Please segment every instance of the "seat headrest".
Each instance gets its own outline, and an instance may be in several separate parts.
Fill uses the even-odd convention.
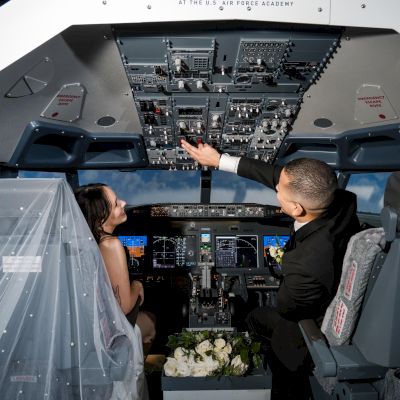
[[[398,215],[396,211],[391,207],[387,206],[382,209],[380,217],[381,219],[382,226],[385,232],[385,237],[387,242],[391,242],[396,238],[396,234],[398,221]]]
[[[386,235],[395,235],[396,231],[400,233],[400,171],[395,171],[388,178],[385,190],[384,197],[384,208],[381,214],[381,221],[385,230]],[[391,211],[385,210],[387,207]],[[394,238],[390,240],[387,238],[388,241],[392,241]],[[394,233],[392,232],[394,228]]]

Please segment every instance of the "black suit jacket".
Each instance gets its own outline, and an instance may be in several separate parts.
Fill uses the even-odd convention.
[[[354,193],[339,189],[335,193],[334,201],[327,212],[297,230],[284,254],[282,262],[282,272],[283,276],[277,297],[277,309],[282,319],[275,328],[272,338],[272,346],[276,354],[289,369],[295,370],[301,366],[307,353],[297,322],[302,319],[312,318],[321,323],[327,307],[335,294],[340,280],[343,259],[350,237],[359,231],[360,227],[356,212],[356,197]],[[281,169],[273,167],[261,161],[242,157],[238,166],[238,175],[261,182],[270,187],[275,188]]]

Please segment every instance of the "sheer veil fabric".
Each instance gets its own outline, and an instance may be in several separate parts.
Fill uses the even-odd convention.
[[[139,327],[133,328],[126,319],[115,299],[98,247],[67,183],[61,179],[0,179],[0,399],[58,399],[141,399],[146,397],[143,369],[143,353]]]

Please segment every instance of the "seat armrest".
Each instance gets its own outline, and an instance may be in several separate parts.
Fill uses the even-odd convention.
[[[324,336],[315,321],[311,319],[305,319],[307,320],[302,320],[298,323],[304,339],[311,355],[315,366],[314,374],[321,377],[335,377],[337,372],[337,365],[328,345],[327,344]]]

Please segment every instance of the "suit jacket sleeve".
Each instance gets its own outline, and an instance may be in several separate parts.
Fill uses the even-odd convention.
[[[281,169],[280,167],[275,167],[263,161],[249,158],[245,157],[241,157],[238,167],[237,173],[238,175],[261,183],[275,190],[275,187],[278,182]]]

